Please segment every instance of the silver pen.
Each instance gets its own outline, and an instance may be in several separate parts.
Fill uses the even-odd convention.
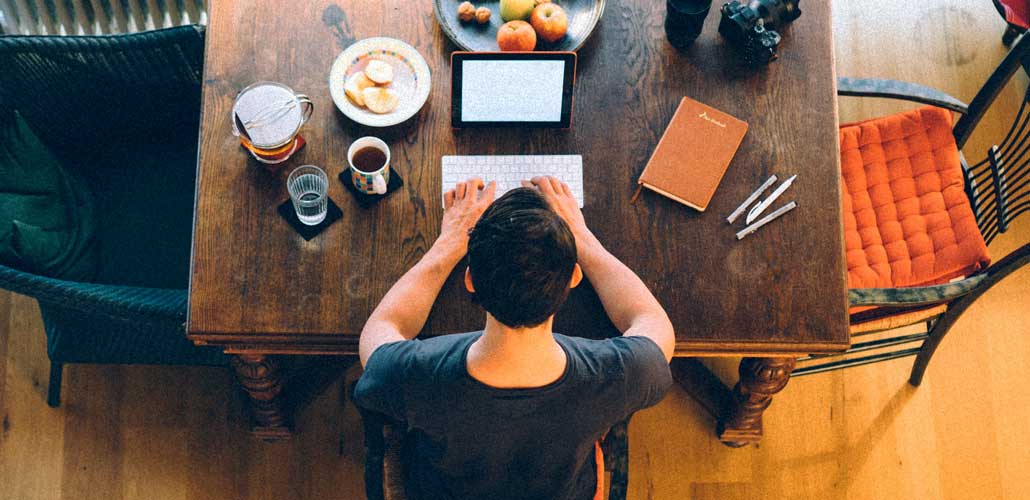
[[[771,213],[757,222],[736,233],[737,240],[740,240],[754,232],[759,228],[765,225],[786,213],[797,207],[796,201],[792,201]]]
[[[746,218],[746,223],[751,224],[756,219],[781,195],[786,191],[797,177],[797,175],[794,175],[786,180],[767,198],[753,208],[748,214]]]
[[[744,213],[747,208],[756,200],[773,184],[778,180],[777,176],[774,174],[758,188],[735,210],[726,218],[727,222],[731,224],[734,223],[737,218]]]

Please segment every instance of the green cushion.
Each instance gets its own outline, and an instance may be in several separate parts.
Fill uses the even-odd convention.
[[[94,240],[95,225],[93,203],[90,195],[75,178],[66,173],[57,159],[40,141],[17,112],[0,119],[0,264],[40,275],[76,281],[88,281],[93,277],[96,267],[96,256]]]
[[[144,287],[184,289],[188,287],[197,156],[197,125],[183,132],[169,129],[160,138],[126,134],[97,149],[91,155],[68,160],[65,164],[87,182],[94,197],[97,216],[97,243],[100,264],[94,282]]]

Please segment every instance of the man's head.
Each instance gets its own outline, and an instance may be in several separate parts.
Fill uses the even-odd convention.
[[[471,232],[468,248],[468,271],[465,282],[484,309],[500,322],[511,328],[538,326],[548,320],[567,298],[570,288],[575,286],[583,276],[578,268],[575,239],[566,223],[549,206],[536,189],[520,188],[508,192],[488,207]]]

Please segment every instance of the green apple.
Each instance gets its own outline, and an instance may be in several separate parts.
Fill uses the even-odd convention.
[[[524,20],[530,16],[535,6],[535,0],[500,0],[500,12],[502,20],[506,22],[514,20]]]

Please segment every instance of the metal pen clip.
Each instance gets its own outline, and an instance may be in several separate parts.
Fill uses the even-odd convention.
[[[754,232],[758,229],[786,213],[797,207],[796,201],[792,201],[787,204],[779,208],[760,220],[740,231],[736,235],[737,239],[740,240]]]
[[[756,200],[773,184],[778,180],[777,175],[773,175],[758,188],[735,210],[726,218],[727,222],[731,224],[735,222],[736,219],[746,211],[747,207],[751,205]]]
[[[784,193],[791,185],[797,177],[797,175],[793,175],[793,176],[784,181],[768,198],[764,200],[749,211],[746,220],[746,224],[750,224],[756,219]]]

